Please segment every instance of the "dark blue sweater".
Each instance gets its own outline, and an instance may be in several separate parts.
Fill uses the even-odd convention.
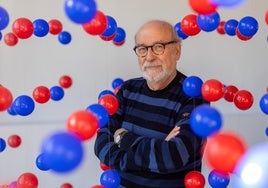
[[[202,155],[201,153],[203,140],[193,133],[189,125],[190,114],[195,107],[206,102],[201,98],[191,98],[184,94],[182,88],[183,80],[187,77],[178,71],[175,78],[164,90],[154,91],[150,90],[143,78],[132,79],[125,82],[121,87],[117,94],[120,106],[117,112],[111,116],[107,127],[99,130],[97,136],[95,143],[95,154],[103,163],[118,171],[121,177],[121,187],[134,188],[179,188],[184,187],[183,179],[186,174],[193,170],[201,171],[201,163]],[[114,143],[113,136],[114,132],[121,126],[130,131],[123,137],[120,148]],[[182,127],[178,136],[169,141],[165,141],[166,137],[175,125]]]

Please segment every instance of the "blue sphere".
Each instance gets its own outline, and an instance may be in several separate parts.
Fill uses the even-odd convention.
[[[0,31],[4,29],[8,26],[9,22],[9,16],[8,12],[4,8],[0,6]]]
[[[33,111],[35,107],[35,105],[34,100],[30,97],[26,95],[22,95],[18,97],[14,100],[14,101],[12,105],[13,108],[16,114],[23,116],[27,116],[31,114]]]
[[[95,0],[66,0],[64,6],[65,12],[70,20],[78,24],[85,24],[89,22],[93,19],[97,12],[97,6]]]
[[[109,115],[107,110],[103,105],[97,104],[93,104],[89,106],[88,105],[87,110],[93,112],[97,117],[99,121],[99,125],[101,129],[102,128],[106,126],[107,126],[108,121],[109,119]]]
[[[115,170],[108,170],[104,171],[101,175],[100,179],[101,185],[105,186],[107,188],[117,188],[119,186],[121,179],[117,171]]]
[[[34,35],[38,37],[43,37],[47,35],[49,31],[49,24],[43,19],[37,19],[33,21],[34,31]]]
[[[183,90],[185,94],[191,97],[196,97],[201,96],[201,89],[203,82],[200,77],[194,76],[190,76],[186,78],[183,83]]]
[[[2,138],[0,138],[0,152],[3,152],[5,150],[6,146],[6,141]]]
[[[78,136],[70,132],[59,131],[54,133],[46,138],[43,142],[41,148],[41,153],[44,154],[46,158],[45,161],[50,169],[56,172],[60,173],[64,173],[69,172],[73,170],[78,167],[78,165],[82,162],[84,154],[84,150],[81,141],[78,137]]]
[[[236,34],[236,30],[238,25],[238,21],[234,19],[229,19],[231,20],[227,20],[224,25],[224,30],[227,35],[231,36],[235,36]]]
[[[261,110],[264,114],[268,114],[268,93],[267,93],[265,94],[261,97],[261,98],[259,102],[259,105]]]
[[[184,40],[184,39],[188,38],[188,35],[187,35],[182,31],[181,26],[181,22],[179,22],[175,24],[174,28],[177,33],[177,34],[180,38]]]
[[[245,16],[247,17],[243,17],[239,22],[237,27],[241,35],[245,36],[246,37],[251,37],[257,33],[258,29],[258,21],[254,18],[250,16]]]
[[[104,31],[101,35],[102,36],[107,36],[105,37],[111,36],[116,32],[117,28],[117,23],[115,19],[111,16],[108,15],[106,16],[107,20],[107,25],[105,30]]]
[[[216,13],[205,15],[201,15],[201,14],[197,16],[197,23],[201,30],[208,32],[210,32],[216,30],[220,23],[220,16],[218,12],[214,12]]]
[[[217,132],[219,132],[222,126],[222,118],[220,113],[219,112],[219,111],[212,107],[207,104],[202,104],[204,105],[197,106],[193,111],[190,117],[190,126],[195,134],[201,137],[207,137]]]
[[[70,43],[72,38],[70,33],[66,31],[62,31],[60,34],[59,32],[58,39],[60,43],[65,45]]]
[[[55,101],[57,101],[61,100],[64,96],[64,91],[62,87],[58,86],[54,86],[50,88],[50,98]]]

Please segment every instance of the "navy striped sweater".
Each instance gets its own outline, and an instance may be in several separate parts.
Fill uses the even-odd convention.
[[[123,84],[117,94],[120,106],[117,112],[111,116],[107,127],[99,129],[95,142],[95,154],[103,163],[114,169],[118,170],[121,178],[121,183],[120,187],[133,188],[179,188],[184,187],[183,179],[186,174],[193,170],[201,171],[202,147],[203,140],[192,132],[189,123],[189,118],[192,111],[195,107],[206,102],[201,98],[191,98],[185,95],[182,89],[183,80],[187,77],[178,71],[175,78],[164,90],[154,91],[150,90],[146,84],[146,80],[142,78],[130,79]],[[113,136],[114,132],[121,126],[130,131],[122,138],[120,148],[114,143]],[[165,141],[166,137],[175,125],[181,126],[180,132],[178,136],[169,141]]]

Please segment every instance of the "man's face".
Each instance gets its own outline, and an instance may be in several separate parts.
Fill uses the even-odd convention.
[[[153,52],[152,48],[148,48],[147,55],[138,58],[139,65],[145,79],[151,82],[157,82],[167,78],[169,76],[176,71],[176,67],[177,61],[180,56],[180,43],[171,43],[164,46],[164,51],[162,55],[158,55]],[[143,28],[136,36],[136,46],[151,46],[155,44],[160,44],[169,42],[173,40],[171,33],[167,30],[158,26],[152,25]]]

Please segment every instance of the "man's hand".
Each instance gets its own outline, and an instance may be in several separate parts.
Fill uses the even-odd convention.
[[[169,141],[173,138],[177,136],[180,132],[180,127],[179,126],[175,126],[165,139],[165,141]]]
[[[123,132],[125,131],[129,131],[124,128],[120,128],[116,130],[113,137],[114,137],[114,141],[116,139],[117,135],[118,135]]]

